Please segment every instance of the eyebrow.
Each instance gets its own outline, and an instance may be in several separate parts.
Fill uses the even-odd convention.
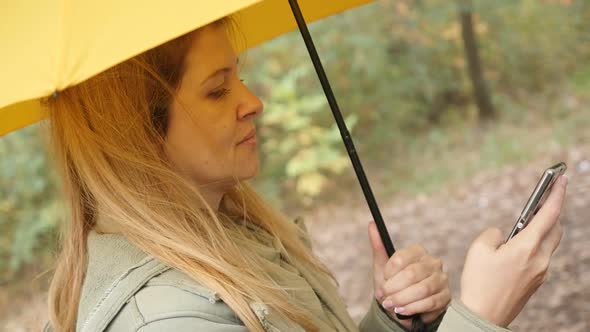
[[[229,67],[225,67],[217,70],[211,74],[204,80],[202,81],[201,85],[203,85],[210,79],[216,76],[221,74],[225,74],[231,71],[233,69]],[[239,57],[237,57],[236,60],[236,64],[239,64]]]

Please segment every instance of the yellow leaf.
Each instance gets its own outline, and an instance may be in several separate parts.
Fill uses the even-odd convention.
[[[451,41],[455,41],[460,39],[461,37],[461,28],[458,22],[453,22],[451,25],[442,30],[441,35],[443,39]]]
[[[314,196],[318,195],[321,191],[327,180],[326,177],[319,173],[307,173],[299,177],[296,188],[297,192],[303,195]]]

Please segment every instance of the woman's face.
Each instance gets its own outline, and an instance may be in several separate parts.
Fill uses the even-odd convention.
[[[234,184],[236,179],[243,180],[256,176],[259,166],[254,120],[262,113],[263,104],[244,84],[240,79],[237,66],[237,56],[229,39],[225,28],[220,24],[211,24],[199,30],[187,55],[185,72],[180,84],[177,98],[170,107],[166,141],[166,151],[168,156],[181,172],[198,185],[212,184],[214,188],[220,187],[225,188]]]

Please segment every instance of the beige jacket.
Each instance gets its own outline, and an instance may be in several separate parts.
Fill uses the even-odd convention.
[[[185,332],[209,331],[214,332],[247,332],[246,328],[230,307],[223,302],[215,292],[202,286],[179,271],[166,266],[132,245],[122,235],[106,234],[101,235],[92,232],[88,240],[89,262],[79,307],[77,326],[77,331],[90,332],[108,331],[113,332],[131,331],[144,332],[166,331]],[[348,314],[346,307],[333,283],[317,276],[300,263],[286,261],[268,233],[256,232],[258,241],[243,242],[248,250],[255,250],[266,258],[279,281],[287,286],[296,286],[304,289],[298,295],[305,299],[316,315],[314,322],[322,331],[403,332],[404,328],[386,314],[377,302],[373,301],[361,323],[357,326]],[[480,319],[459,303],[453,302],[443,317],[428,325],[428,331],[453,332],[509,331]],[[250,303],[251,308],[267,331],[278,332],[303,332],[301,327],[261,303]],[[299,218],[295,223],[306,229]],[[303,239],[309,244],[309,238]]]

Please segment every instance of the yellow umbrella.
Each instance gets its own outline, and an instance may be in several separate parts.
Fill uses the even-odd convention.
[[[301,4],[296,0],[95,0],[62,1],[58,0],[21,0],[2,4],[2,20],[0,24],[0,36],[4,48],[0,53],[0,137],[7,133],[38,121],[44,117],[40,102],[42,98],[79,83],[111,67],[145,51],[225,16],[233,15],[246,39],[246,47],[251,47],[298,27],[301,33],[329,103],[360,184],[388,255],[392,255],[395,250],[349,133],[344,122],[303,17],[302,11],[310,22],[371,1],[367,0],[300,0]],[[397,316],[403,319],[414,318],[416,324],[420,323],[418,316]]]
[[[287,0],[106,0],[99,1],[91,0],[62,1],[58,0],[21,0],[17,1],[6,1],[1,5],[0,36],[2,47],[0,54],[0,136],[44,118],[39,99],[81,82],[140,53],[227,15],[235,14],[240,30],[246,38],[248,48],[296,28],[296,24]],[[308,21],[313,21],[371,1],[367,0],[300,0],[300,6]]]

